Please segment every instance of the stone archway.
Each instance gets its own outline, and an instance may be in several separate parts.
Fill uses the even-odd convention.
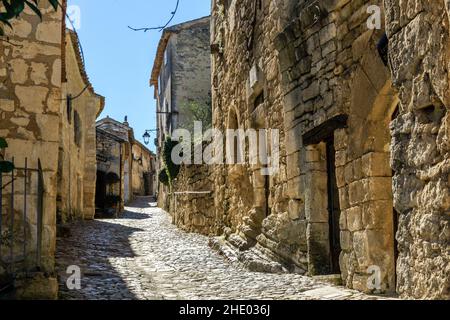
[[[349,114],[348,127],[336,133],[336,143],[338,163],[337,172],[342,215],[340,222],[342,251],[340,257],[340,264],[343,280],[348,287],[367,292],[395,292],[395,258],[394,247],[395,241],[392,181],[392,171],[390,163],[391,138],[390,123],[398,101],[385,67],[375,53],[368,53],[362,60],[362,66],[354,73]]]

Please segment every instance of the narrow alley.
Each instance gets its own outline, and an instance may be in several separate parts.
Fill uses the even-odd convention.
[[[57,258],[57,266],[60,279],[60,299],[165,299],[318,299],[378,299],[355,291],[330,286],[300,275],[288,274],[280,275],[248,272],[235,265],[231,265],[209,247],[207,237],[197,234],[188,234],[172,225],[168,214],[151,203],[150,198],[140,197],[128,208],[124,215],[117,219],[86,221],[73,224],[64,237],[58,239]],[[66,269],[73,264],[81,268],[81,290],[68,290],[66,283],[68,275]]]

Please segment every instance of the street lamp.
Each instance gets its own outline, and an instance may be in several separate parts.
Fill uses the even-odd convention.
[[[143,136],[144,142],[147,146],[149,144],[151,136],[150,133],[157,132],[159,131],[156,129],[152,129],[154,130],[146,130]]]

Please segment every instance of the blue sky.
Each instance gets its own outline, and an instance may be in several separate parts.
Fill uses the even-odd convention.
[[[135,137],[141,140],[145,129],[156,129],[155,101],[153,95],[153,88],[149,88],[149,79],[158,43],[161,35],[160,31],[137,32],[127,29],[128,25],[135,27],[150,27],[164,25],[168,20],[176,4],[176,0],[69,0],[69,5],[75,5],[79,7],[81,12],[81,23],[78,32],[83,49],[86,62],[86,69],[96,92],[106,97],[106,104],[105,109],[100,118],[109,116],[122,122],[126,114],[130,124],[134,129]],[[179,9],[171,25],[209,15],[210,13],[211,0],[180,0]],[[155,147],[152,141],[148,147],[154,151]]]

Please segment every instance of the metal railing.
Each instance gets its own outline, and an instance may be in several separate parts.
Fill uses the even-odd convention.
[[[29,168],[28,163],[28,159],[25,158],[23,168],[15,167],[13,171],[9,173],[0,173],[0,294],[11,286],[17,274],[25,274],[32,272],[39,271],[41,266],[42,245],[43,233],[43,215],[44,183],[42,167],[39,159],[37,169]],[[15,162],[14,157],[11,162]]]

